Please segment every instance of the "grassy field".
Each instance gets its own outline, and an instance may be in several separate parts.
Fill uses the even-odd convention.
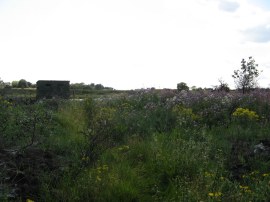
[[[5,201],[14,200],[23,201],[158,201],[270,201],[270,183],[270,93],[258,90],[249,94],[200,91],[178,92],[170,90],[148,90],[105,94],[90,96],[83,100],[51,100],[30,104],[11,102],[1,97],[0,116],[1,125],[0,130],[0,200]]]
[[[97,98],[102,96],[109,97],[119,94],[123,94],[129,92],[127,91],[120,90],[106,89],[99,90],[89,89],[75,89],[71,88],[70,91],[70,98],[73,99],[83,99],[91,97],[92,98]],[[20,98],[35,99],[36,97],[36,88],[23,88],[25,89],[19,88],[7,88],[5,89],[0,89],[0,95],[5,98],[8,99],[16,99]]]

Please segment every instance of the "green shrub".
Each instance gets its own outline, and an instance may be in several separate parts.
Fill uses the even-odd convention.
[[[255,125],[255,121],[256,123],[259,119],[259,118],[258,114],[254,111],[248,109],[242,108],[238,108],[233,112],[232,116],[234,121],[238,124],[245,127],[249,127]]]

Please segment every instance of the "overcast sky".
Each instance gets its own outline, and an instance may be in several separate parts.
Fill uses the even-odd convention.
[[[240,68],[242,58],[247,59],[252,55],[262,71],[259,82],[261,87],[270,87],[270,0],[109,0],[0,0],[0,76],[5,82],[22,79],[35,83],[38,80],[70,80],[71,82],[98,83],[117,89],[130,89],[154,87],[159,88],[176,88],[177,83],[186,82],[188,86],[209,87],[219,84],[217,80],[221,78],[234,89],[233,71]]]

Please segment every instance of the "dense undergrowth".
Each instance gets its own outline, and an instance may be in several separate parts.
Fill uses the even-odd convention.
[[[48,151],[57,157],[57,166],[52,170],[44,169],[38,176],[39,188],[37,192],[22,196],[17,195],[15,200],[54,201],[269,201],[270,183],[270,119],[270,96],[269,92],[255,91],[249,94],[198,91],[184,92],[176,92],[168,90],[162,91],[141,91],[104,99],[87,99],[83,101],[47,101],[30,104],[10,102],[1,98],[0,114],[1,128],[0,126],[1,149],[11,149],[22,152],[33,147]],[[8,193],[13,187],[12,183],[5,182],[5,168],[0,166],[2,172],[0,188],[2,200],[8,200]]]

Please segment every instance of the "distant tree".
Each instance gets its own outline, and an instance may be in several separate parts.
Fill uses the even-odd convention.
[[[5,82],[5,89],[11,89],[12,87],[10,82]]]
[[[19,81],[12,81],[11,85],[13,89],[14,88],[17,88],[18,86]]]
[[[95,84],[93,83],[91,83],[90,86],[92,89],[95,89]]]
[[[110,87],[105,87],[101,84],[97,84],[91,83],[92,84],[78,83],[73,83],[70,85],[72,89],[77,89],[92,90],[98,90],[107,89],[112,89],[110,90],[114,89]]]
[[[101,84],[96,84],[95,87],[96,90],[100,90],[104,89],[104,86]]]
[[[83,88],[84,84],[85,83],[74,83],[70,84],[71,88],[75,89],[79,89]]]
[[[27,82],[27,87],[32,87],[32,83],[31,82]]]
[[[19,80],[18,84],[18,88],[27,88],[28,86],[28,82],[24,79],[20,79],[22,80]]]
[[[196,90],[200,90],[212,92],[214,89],[209,87],[207,89],[206,87],[202,89],[199,88]]]
[[[194,91],[198,88],[196,86],[192,86],[191,89],[193,91]]]
[[[227,83],[226,83],[221,79],[217,80],[219,81],[219,85],[214,87],[215,90],[220,91],[229,92],[230,90],[230,89]]]
[[[3,80],[0,78],[0,88],[4,88],[5,84]]]
[[[244,59],[242,59],[241,64],[241,69],[239,70],[235,70],[233,75],[231,76],[234,78],[235,82],[237,88],[242,90],[243,93],[245,93],[249,91],[251,89],[257,86],[257,81],[256,79],[259,75],[259,70],[257,69],[258,65],[259,64],[256,64],[254,59],[251,57],[250,56],[248,61],[247,61]]]
[[[181,82],[177,84],[177,90],[180,91],[184,90],[188,91],[189,89],[189,88],[185,82]]]
[[[110,90],[114,90],[114,88],[110,87],[104,87],[104,89]]]

